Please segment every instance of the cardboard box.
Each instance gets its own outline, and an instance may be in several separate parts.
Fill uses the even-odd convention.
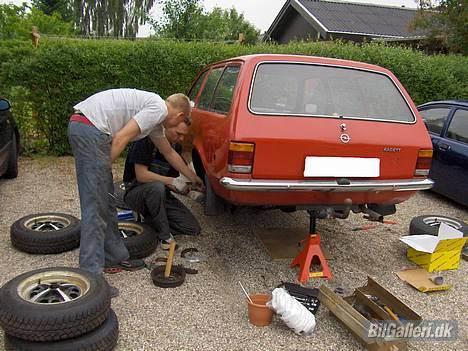
[[[461,252],[465,243],[468,238],[463,238],[463,233],[441,222],[439,229],[438,236],[428,235],[413,235],[400,238],[400,240],[410,246],[407,251],[407,255],[408,259],[430,272],[435,271],[449,270],[458,268],[461,256]]]
[[[380,301],[390,308],[398,316],[408,321],[412,321],[417,324],[421,321],[421,317],[409,307],[402,302],[370,277],[368,277],[368,281],[365,286],[356,288],[353,295],[343,298],[332,291],[326,285],[322,285],[319,290],[319,299],[339,321],[343,323],[365,347],[369,351],[404,351],[408,350],[407,339],[402,338],[394,339],[378,339],[366,337],[371,321],[359,312],[352,306],[355,304],[364,305],[372,311],[372,314],[377,316],[377,319],[384,321],[393,319],[391,315],[384,309],[369,298],[370,295],[378,297]]]

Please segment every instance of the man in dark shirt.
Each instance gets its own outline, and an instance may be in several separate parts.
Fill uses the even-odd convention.
[[[171,190],[179,194],[174,181],[178,174],[158,151],[150,138],[147,137],[133,143],[130,147],[125,165],[124,180],[127,190],[124,197],[124,201],[129,207],[143,215],[146,222],[153,226],[157,232],[162,248],[167,250],[174,239],[172,234],[179,234],[196,235],[200,233],[200,225],[188,208],[172,195]],[[185,123],[175,127],[166,129],[165,136],[172,145],[182,141],[188,132],[188,127]]]

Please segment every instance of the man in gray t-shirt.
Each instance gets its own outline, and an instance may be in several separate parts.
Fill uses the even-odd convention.
[[[112,162],[119,156],[129,142],[149,136],[166,159],[175,169],[189,178],[194,186],[204,187],[202,181],[185,163],[164,137],[164,128],[170,128],[183,123],[190,124],[191,105],[188,97],[182,94],[171,95],[165,100],[153,93],[134,89],[113,89],[98,93],[75,105],[75,112],[70,119],[68,134],[69,140],[75,159],[78,187],[80,198],[81,216],[80,267],[95,274],[102,274],[103,270],[115,272],[121,270],[136,270],[144,267],[143,260],[130,260],[128,252],[118,231],[116,210],[110,194],[113,194]]]

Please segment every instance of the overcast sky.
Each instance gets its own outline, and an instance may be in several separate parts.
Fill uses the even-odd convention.
[[[223,8],[228,8],[235,7],[237,11],[243,13],[245,18],[262,32],[267,30],[286,1],[287,0],[203,0],[204,6],[206,10],[210,10],[216,6]],[[343,0],[343,2],[365,3],[369,3],[394,6],[403,6],[415,8],[417,5],[415,0],[363,0],[349,1]],[[149,26],[141,26],[138,36],[149,36]],[[0,0],[0,3],[12,3],[21,4],[24,0]],[[152,12],[153,15],[157,16],[159,12],[156,5]]]

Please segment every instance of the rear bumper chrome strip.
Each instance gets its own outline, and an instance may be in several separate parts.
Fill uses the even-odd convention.
[[[219,182],[224,187],[229,190],[242,191],[307,191],[334,192],[367,192],[390,191],[411,191],[426,190],[432,188],[434,182],[430,179],[413,179],[391,180],[360,180],[352,181],[348,184],[339,184],[335,181],[293,180],[259,180],[235,179],[228,177],[223,177]]]

